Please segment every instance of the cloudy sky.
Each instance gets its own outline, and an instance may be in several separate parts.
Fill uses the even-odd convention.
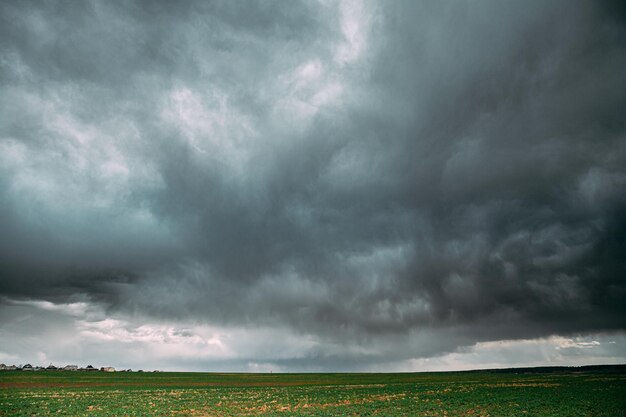
[[[200,1],[8,1],[0,3],[0,362],[207,371],[394,371],[626,362],[626,9],[620,2],[598,1]]]

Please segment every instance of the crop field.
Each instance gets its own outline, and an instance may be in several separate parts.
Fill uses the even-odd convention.
[[[412,373],[392,374],[231,374],[209,373],[122,373],[50,371],[32,372],[0,371],[0,416],[222,416],[291,415],[314,416],[332,415],[351,416],[582,416],[626,416],[626,370],[620,368],[607,371],[505,372]]]

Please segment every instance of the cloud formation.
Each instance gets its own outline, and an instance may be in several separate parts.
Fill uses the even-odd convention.
[[[0,288],[5,312],[26,301],[36,312],[49,305],[82,307],[70,328],[92,337],[109,334],[121,346],[149,338],[182,338],[185,326],[197,328],[190,336],[212,341],[211,327],[236,336],[233,357],[259,364],[282,363],[282,369],[338,366],[355,369],[440,355],[479,343],[623,331],[626,301],[626,137],[626,88],[625,12],[618,2],[431,3],[346,1],[335,2],[165,2],[7,3],[0,6]],[[262,343],[278,335],[289,342],[278,358]],[[80,322],[90,308],[101,312],[93,322]],[[244,342],[258,348],[258,353],[239,350]],[[6,333],[15,316],[2,316]],[[254,329],[268,329],[252,343]]]

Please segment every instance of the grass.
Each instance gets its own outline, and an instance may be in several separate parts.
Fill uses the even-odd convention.
[[[349,416],[547,416],[626,416],[626,371],[622,368],[614,371],[562,371],[538,373],[478,372],[390,374],[231,374],[209,373],[94,373],[54,371],[32,372],[0,371],[0,416],[220,416],[291,415],[314,416],[334,415]]]

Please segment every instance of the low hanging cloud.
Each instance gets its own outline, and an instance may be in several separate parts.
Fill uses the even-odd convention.
[[[173,368],[229,365],[238,369],[376,369],[442,355],[502,340],[557,340],[624,332],[626,208],[626,88],[625,13],[619,2],[432,3],[428,2],[133,2],[121,4],[93,1],[80,4],[17,2],[0,5],[0,306],[0,332],[26,337],[14,327],[20,309],[58,313],[58,332],[107,339],[120,352],[132,345],[186,346],[178,360],[168,353]],[[197,341],[223,343],[215,334],[231,335],[228,352],[190,364]],[[276,345],[265,341],[279,338],[286,342],[278,357]]]

